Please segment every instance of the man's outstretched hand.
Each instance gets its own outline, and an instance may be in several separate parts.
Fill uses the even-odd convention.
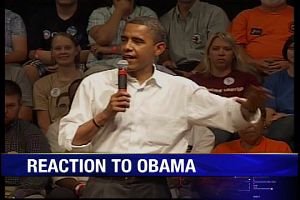
[[[237,98],[236,101],[241,104],[242,112],[244,111],[242,110],[246,110],[251,113],[255,113],[259,107],[264,107],[266,100],[270,98],[273,98],[270,92],[270,91],[263,87],[256,86],[250,85],[244,95],[246,99],[243,99]]]

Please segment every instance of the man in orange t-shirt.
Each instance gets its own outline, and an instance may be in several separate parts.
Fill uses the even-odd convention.
[[[267,138],[263,136],[265,119],[266,115],[265,109],[261,109],[261,120],[255,124],[250,126],[243,130],[239,131],[240,139],[220,144],[212,150],[212,153],[292,153],[289,145],[282,141],[278,141]],[[233,181],[233,177],[197,177],[192,184],[193,198],[206,199],[224,199],[225,195],[230,195],[230,199],[241,199],[241,195],[246,195],[239,192],[239,185],[241,181],[237,180]]]
[[[241,12],[234,18],[231,25],[230,32],[236,40],[238,44],[244,48],[250,64],[254,65],[258,70],[264,74],[270,74],[288,67],[287,62],[283,59],[281,51],[285,41],[294,33],[294,8],[287,4],[286,0],[278,0],[274,1],[266,0],[261,0],[261,5]]]
[[[261,109],[261,120],[255,124],[253,124],[247,128],[243,130],[239,131],[240,139],[227,142],[223,143],[219,145],[213,149],[212,153],[292,153],[292,152],[288,144],[284,142],[270,139],[263,136],[264,132],[264,128],[266,116],[266,112],[265,109]]]

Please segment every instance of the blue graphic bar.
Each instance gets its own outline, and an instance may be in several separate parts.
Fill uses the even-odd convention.
[[[298,154],[75,154],[69,153],[67,154],[1,154],[1,171],[3,176],[298,176]]]

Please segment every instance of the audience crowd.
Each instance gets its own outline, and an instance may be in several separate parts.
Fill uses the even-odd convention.
[[[29,22],[25,24],[21,16],[10,9],[5,9],[5,153],[66,153],[71,152],[58,143],[60,121],[69,111],[78,86],[82,79],[92,74],[117,68],[117,62],[124,56],[120,45],[127,39],[122,36],[127,21],[140,16],[146,16],[158,19],[167,33],[167,48],[161,55],[157,54],[154,61],[160,71],[194,81],[198,85],[206,88],[210,92],[226,98],[244,99],[248,97],[248,89],[263,86],[269,90],[272,96],[261,109],[262,119],[252,126],[234,133],[213,127],[195,126],[185,139],[188,140],[187,153],[286,153],[297,152],[294,129],[294,8],[284,0],[260,0],[260,5],[243,10],[230,21],[225,9],[206,1],[192,0],[177,0],[174,8],[159,16],[152,7],[139,4],[136,0],[116,0],[106,1],[106,5],[98,8],[92,8],[90,13],[82,10],[77,0],[55,0],[53,7],[28,16]],[[51,177],[27,178],[5,177],[5,194],[7,198],[79,198],[83,193],[88,177]],[[191,188],[206,185],[208,191],[213,187],[218,187],[218,179],[199,179],[195,181],[179,177],[168,180],[173,198],[200,197],[191,192]],[[135,44],[144,43],[138,38],[134,38]],[[136,59],[131,54],[124,59]],[[183,181],[187,187],[182,187]]]

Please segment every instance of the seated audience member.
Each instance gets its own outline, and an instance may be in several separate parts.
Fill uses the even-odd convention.
[[[263,107],[261,110],[261,120],[254,124],[238,132],[241,139],[234,140],[220,144],[212,150],[212,153],[290,153],[292,152],[288,144],[282,141],[278,141],[270,139],[264,136],[266,119],[266,111]],[[237,183],[233,183],[233,181],[237,182],[237,180],[233,180],[233,177],[198,177],[193,179],[192,188],[193,194],[192,198],[203,199],[225,199],[226,195],[231,197],[228,199],[240,199],[241,195]]]
[[[12,65],[20,66],[20,65],[27,57],[27,41],[26,28],[22,18],[17,14],[10,10],[6,9],[5,10],[5,67],[9,67]]]
[[[34,108],[37,113],[37,118],[38,124],[44,133],[46,133],[50,124],[56,120],[62,117],[65,113],[60,113],[61,109],[58,108],[56,104],[58,96],[63,93],[67,92],[69,85],[75,80],[82,77],[83,73],[79,66],[79,47],[76,40],[69,33],[62,32],[55,35],[52,41],[52,46],[51,50],[52,56],[56,63],[57,72],[56,72],[42,78],[35,82],[33,90]],[[67,102],[66,108],[70,107],[68,102]]]
[[[33,105],[32,100],[33,93],[32,92],[32,85],[25,72],[23,68],[16,66],[10,66],[5,68],[5,80],[9,80],[13,81],[17,83],[21,89],[22,93],[22,101],[21,108],[19,112],[19,119],[20,119],[31,121],[32,119],[32,109]]]
[[[259,83],[255,76],[251,73],[252,70],[249,65],[246,64],[234,40],[229,33],[223,32],[217,32],[219,33],[214,33],[208,41],[203,59],[203,68],[199,69],[200,71],[189,78],[198,84],[205,87],[211,92],[221,96],[228,97],[245,97],[246,91],[250,85],[258,86]],[[228,140],[233,139],[234,135],[226,131],[218,129],[212,128],[215,135],[215,145],[217,145]]]
[[[33,124],[27,121],[18,118],[18,114],[21,108],[22,94],[20,87],[14,82],[9,80],[5,80],[5,148],[5,153],[49,153],[50,149],[46,138],[39,128]],[[45,187],[48,182],[48,177],[5,177],[5,197],[8,198],[35,198],[33,197],[42,198],[45,194]]]
[[[28,31],[29,49],[29,61],[23,65],[29,78],[33,83],[41,77],[57,71],[57,65],[55,65],[55,61],[52,57],[51,52],[51,40],[58,32],[65,32],[73,36],[77,41],[80,46],[80,63],[85,64],[89,50],[88,49],[88,40],[86,30],[89,14],[85,10],[80,7],[78,0],[55,0],[55,4],[54,7],[47,7],[46,10],[42,9],[32,17]],[[81,64],[80,68],[85,68]]]
[[[168,43],[168,47],[164,54],[160,57],[160,61],[163,65],[171,68],[181,75],[189,76],[190,74],[185,72],[192,71],[203,59],[205,46],[210,36],[216,32],[225,31],[229,26],[230,22],[225,12],[220,7],[204,2],[197,0],[178,0],[177,5],[161,17],[160,20],[167,32]]]
[[[234,37],[239,45],[244,49],[248,58],[248,62],[257,68],[263,75],[267,75],[288,68],[288,62],[283,59],[281,52],[282,47],[287,38],[293,34],[294,30],[294,8],[287,4],[286,0],[279,0],[275,1],[265,0],[261,0],[261,5],[241,12],[233,19],[230,32]]]
[[[66,115],[68,112],[71,105],[72,100],[75,95],[77,88],[82,80],[81,78],[75,80],[69,85],[68,90],[67,92],[63,93],[60,94],[57,99],[57,108],[60,109],[60,113],[62,113],[62,116]],[[63,147],[58,145],[58,140],[59,124],[60,118],[59,118],[49,125],[49,127],[46,136],[52,152],[56,152],[61,153],[67,151]]]
[[[261,109],[262,114],[261,119],[258,123],[252,125],[238,132],[240,139],[235,140],[221,144],[217,146],[213,149],[212,153],[290,153],[292,152],[288,144],[282,141],[273,140],[266,137],[264,135],[266,119],[266,109]]]
[[[72,199],[79,198],[81,195],[84,189],[86,182],[88,179],[88,177],[53,177],[52,176],[54,185],[52,190],[47,194],[47,198],[54,199],[52,198],[67,199]],[[59,119],[50,125],[46,135],[47,138],[50,146],[53,153],[65,153],[66,151],[64,148],[58,145],[58,135],[59,129],[58,131],[60,119]],[[68,89],[67,98],[69,99],[70,105],[75,94],[76,90],[82,79],[77,79],[71,83]],[[66,108],[66,106],[65,101],[60,102],[59,99],[60,100],[64,98],[58,98],[58,103],[61,107]],[[63,92],[62,94],[60,95],[65,96]],[[68,106],[67,108],[67,112],[69,110]]]
[[[287,69],[277,72],[265,78],[264,83],[264,87],[270,90],[274,98],[270,99],[266,102],[267,118],[267,126],[269,127],[266,135],[271,138],[277,140],[282,140],[286,142],[290,145],[293,150],[295,150],[294,134],[294,36],[291,36],[284,45],[282,52],[284,58],[288,61],[289,65]]]
[[[122,58],[120,49],[121,39],[121,34],[124,29],[125,23],[128,19],[132,19],[138,16],[148,16],[158,18],[154,11],[147,7],[136,5],[135,0],[111,0],[111,6],[103,7],[98,8],[94,10],[90,16],[88,25],[87,30],[89,37],[89,41],[91,45],[91,51],[89,54],[87,64],[86,63],[87,68],[91,68],[96,67],[98,71],[115,68],[117,61]],[[94,71],[96,69],[89,69]]]

